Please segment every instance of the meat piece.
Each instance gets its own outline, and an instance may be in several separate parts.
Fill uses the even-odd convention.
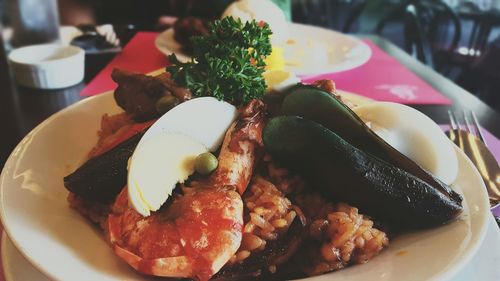
[[[192,53],[192,44],[190,40],[191,36],[205,36],[209,33],[207,21],[199,18],[193,17],[188,17],[177,20],[174,26],[174,36],[175,40],[179,42],[182,46],[183,51],[187,53]]]
[[[160,80],[153,77],[123,70],[115,69],[112,73],[112,78],[118,85],[117,89],[115,90],[114,95],[117,104],[133,117],[136,121],[143,121],[155,118],[159,115],[156,109],[156,104],[157,100],[164,96],[171,95],[170,91],[168,89]]]
[[[137,121],[144,121],[153,119],[159,117],[160,113],[156,110],[156,103],[162,96],[175,95],[181,102],[191,98],[191,92],[187,89],[177,86],[170,78],[170,73],[164,73],[154,77],[119,69],[114,69],[112,73],[112,79],[119,85],[113,94],[118,105],[122,108]]]
[[[325,91],[337,96],[335,84],[333,81],[334,80],[326,79],[321,79],[323,80],[318,80],[313,83],[313,85],[317,86],[317,87],[322,89]]]
[[[170,73],[166,72],[154,77],[159,80],[168,88],[172,95],[179,99],[180,102],[183,102],[192,99],[192,94],[190,90],[186,88],[177,85],[171,78]]]

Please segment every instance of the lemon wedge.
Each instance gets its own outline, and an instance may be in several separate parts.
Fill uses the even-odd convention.
[[[281,92],[294,85],[300,83],[300,79],[292,72],[284,70],[268,70],[263,73],[264,78],[267,86],[267,92]]]
[[[272,46],[272,51],[270,55],[266,57],[265,61],[266,65],[266,70],[270,71],[273,70],[284,70],[285,65],[284,52],[283,48],[275,46]]]

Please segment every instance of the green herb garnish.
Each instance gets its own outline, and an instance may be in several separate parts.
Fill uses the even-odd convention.
[[[177,84],[189,88],[197,96],[213,96],[220,100],[224,100],[237,105],[248,102],[252,99],[258,99],[262,98],[266,89],[266,84],[262,75],[265,70],[265,58],[271,53],[272,49],[269,37],[272,33],[267,23],[254,21],[243,24],[241,20],[227,17],[221,20],[217,20],[209,25],[210,32],[208,36],[198,36],[191,38],[194,47],[193,52],[193,59],[189,62],[183,63],[178,60],[175,54],[168,56],[171,63],[166,70],[171,73],[172,77]]]

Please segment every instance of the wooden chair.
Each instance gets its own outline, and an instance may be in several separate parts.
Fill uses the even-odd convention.
[[[404,39],[405,49],[408,53],[412,54],[419,60],[423,62],[430,67],[434,69],[434,64],[433,55],[431,51],[430,45],[425,34],[422,26],[419,20],[419,12],[416,6],[412,4],[406,5],[404,20]]]
[[[488,42],[489,36],[493,28],[500,23],[499,17],[499,13],[495,11],[481,11],[478,6],[471,2],[467,2],[460,7],[459,12],[462,19],[472,22],[472,27],[468,41],[466,46],[471,56],[478,56],[483,53],[486,49]]]
[[[500,111],[500,71],[498,71],[498,62],[500,62],[500,35],[490,44],[481,57],[480,57],[473,63],[463,71],[456,81],[457,83],[484,101],[497,110]]]

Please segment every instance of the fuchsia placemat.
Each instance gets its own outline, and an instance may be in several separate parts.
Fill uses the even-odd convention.
[[[114,68],[120,68],[136,72],[147,73],[165,67],[168,62],[166,56],[159,51],[155,46],[155,39],[158,33],[154,32],[138,32],[115,58],[100,72],[96,76],[83,90],[81,93],[82,96],[89,96],[102,93],[114,89],[116,85],[111,78],[111,73]]]
[[[390,56],[369,40],[364,41],[368,44],[372,51],[372,56],[368,62],[355,69],[336,73],[325,74],[304,79],[304,82],[312,82],[319,79],[330,79],[334,80],[338,88],[347,91],[361,95],[380,101],[386,101],[407,104],[452,104],[451,100],[433,88],[394,58]]]

